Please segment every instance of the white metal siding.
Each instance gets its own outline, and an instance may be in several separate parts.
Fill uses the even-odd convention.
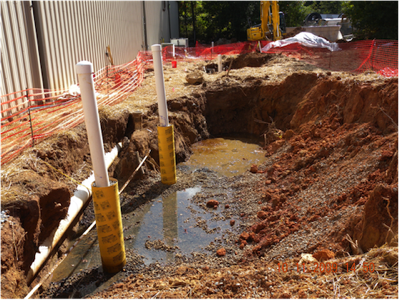
[[[42,66],[47,69],[49,81],[49,88],[57,90],[68,88],[71,84],[76,83],[75,66],[79,61],[86,60],[91,61],[95,70],[103,68],[107,63],[105,55],[106,48],[109,44],[115,65],[122,64],[134,60],[142,44],[141,34],[142,26],[141,6],[141,2],[105,1],[70,1],[50,2],[46,1],[37,3],[40,9],[43,40],[43,56]]]
[[[147,43],[149,47],[155,43],[160,43],[163,38],[165,42],[169,41],[170,24],[177,23],[177,4],[174,0],[170,2],[170,21],[168,17],[168,2],[157,1],[26,1],[1,1],[1,95],[19,91],[27,88],[47,88],[53,90],[63,90],[76,83],[75,66],[79,61],[87,60],[92,62],[95,72],[110,63],[106,56],[106,46],[110,46],[115,65],[123,64],[135,59],[139,51],[144,50],[143,3],[146,7],[146,19]],[[171,33],[176,30],[172,24]],[[1,101],[7,101],[4,96]]]
[[[179,15],[178,2],[176,1],[169,1],[170,5],[170,16],[171,34],[171,38],[179,38]]]
[[[40,85],[40,81],[41,77],[36,64],[32,63],[32,59],[36,60],[39,59],[35,55],[35,38],[32,32],[31,28],[27,27],[25,20],[31,20],[30,14],[25,17],[26,7],[30,3],[21,1],[1,1],[1,36],[0,40],[1,48],[1,95],[24,90],[35,85]],[[25,97],[13,103],[1,106],[2,110],[22,103],[26,103],[19,106],[19,109],[27,105]],[[15,98],[15,96],[1,98],[2,103],[8,100]],[[10,115],[17,111],[15,109],[4,115]],[[16,95],[21,97],[21,94]]]
[[[168,1],[145,1],[146,9],[147,33],[147,38],[149,50],[153,44],[158,44],[163,42],[168,43],[170,42],[169,30],[168,15]],[[165,12],[163,10],[165,4]]]

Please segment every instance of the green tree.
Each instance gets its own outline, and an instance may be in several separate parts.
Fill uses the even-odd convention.
[[[356,39],[398,39],[398,1],[346,1],[344,4],[344,13],[350,18]]]
[[[259,11],[260,1],[205,1],[203,4],[205,23],[208,21],[208,25],[205,31],[206,35],[203,38],[209,41],[221,38],[225,38],[229,39],[234,38],[238,40],[245,40],[247,37],[247,29],[249,26],[249,20],[252,25],[257,22],[260,23],[260,9]]]
[[[305,5],[304,1],[280,1],[279,4],[279,8],[285,15],[286,22],[286,26],[291,27],[296,27],[301,26],[303,21],[307,15],[311,12],[312,12],[310,7],[305,6]]]
[[[193,19],[190,1],[179,1],[180,32],[181,36],[188,37],[191,45],[194,45],[194,35],[199,42],[209,44],[213,41],[216,41],[221,38],[231,39],[235,39],[239,41],[245,41],[247,38],[247,28],[257,25],[261,23],[260,14],[260,1],[197,1],[194,7],[195,29],[195,36],[193,32]],[[302,22],[311,9],[304,6],[303,1],[279,1],[280,11],[284,11],[286,18],[287,26],[300,26]]]
[[[306,10],[310,13],[314,12],[322,14],[340,14],[342,11],[343,1],[304,1],[304,6],[308,9]]]
[[[338,1],[320,1],[320,3],[321,13],[326,14],[338,14],[342,13],[342,3],[344,2]]]

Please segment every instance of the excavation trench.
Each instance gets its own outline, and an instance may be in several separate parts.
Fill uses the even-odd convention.
[[[392,195],[391,185],[397,185],[396,159],[395,150],[387,152],[385,157],[354,175],[355,180],[339,181],[338,177],[329,178],[325,173],[327,161],[332,167],[344,160],[370,162],[369,158],[361,159],[357,156],[369,151],[387,151],[385,147],[397,147],[397,80],[391,79],[375,86],[355,80],[344,81],[339,78],[310,72],[289,74],[282,82],[270,82],[268,78],[237,78],[233,75],[207,84],[192,94],[167,101],[170,121],[174,125],[176,154],[178,165],[178,183],[172,186],[162,186],[158,173],[157,116],[157,103],[144,110],[142,130],[135,130],[133,110],[120,106],[101,109],[100,114],[104,142],[106,152],[123,139],[123,148],[108,173],[122,186],[139,163],[137,152],[142,159],[151,149],[151,156],[145,164],[145,174],[138,173],[132,182],[120,196],[127,256],[127,264],[124,271],[116,275],[102,273],[95,231],[82,241],[47,282],[42,297],[84,297],[102,291],[113,283],[131,275],[162,273],[163,266],[198,262],[217,267],[232,265],[251,254],[262,255],[286,252],[277,248],[281,240],[300,229],[289,222],[290,232],[273,224],[277,213],[295,221],[290,212],[290,204],[306,200],[305,192],[317,183],[309,179],[309,175],[316,172],[340,186],[340,192],[335,190],[323,215],[315,217],[313,221],[331,214],[332,203],[343,207],[366,197],[380,177],[390,185],[377,193]],[[12,270],[27,272],[33,260],[34,251],[65,215],[73,185],[58,183],[66,179],[50,169],[39,164],[28,166],[24,176],[25,187],[10,188],[10,192],[30,195],[24,190],[28,185],[32,191],[40,183],[40,194],[34,199],[21,197],[18,202],[2,202],[2,210],[7,210],[13,227],[7,222],[2,228],[2,282],[11,282]],[[43,146],[39,145],[28,153],[46,161],[66,174],[78,179],[87,177],[91,164],[84,125],[62,135]],[[64,252],[94,219],[93,208],[91,203],[58,253]],[[355,220],[336,236],[332,232],[332,240],[339,241],[345,233],[355,236],[364,230],[362,210],[354,209]],[[14,253],[14,244],[7,241],[7,236],[11,241],[11,231],[18,240],[18,262],[13,261],[15,255],[5,256],[4,252]],[[296,213],[305,220],[316,215],[309,204]],[[219,151],[221,156],[230,158],[227,163],[216,166],[212,159]],[[241,151],[238,144],[231,144],[252,137],[250,147]],[[360,181],[379,169],[380,173],[371,179],[371,186]],[[294,251],[313,251],[319,246],[310,242],[308,248]],[[257,165],[263,174],[248,172],[253,164]],[[348,250],[349,245],[337,242],[336,250]],[[207,201],[213,199],[220,203],[215,207],[207,207]],[[219,257],[214,253],[221,248],[226,249],[226,255]],[[352,218],[353,209],[340,213],[347,218]],[[265,230],[268,225],[273,228],[274,236]],[[350,193],[347,197],[336,200],[343,192]],[[315,192],[315,197],[323,207],[322,198]],[[259,185],[259,181],[263,181],[269,191]],[[209,153],[211,158],[198,161]],[[49,195],[58,202],[48,201]],[[225,153],[240,155],[235,158]]]
[[[125,244],[131,258],[135,263],[119,274],[100,279],[101,265],[97,243],[85,243],[75,255],[75,261],[67,260],[55,274],[53,280],[61,285],[52,296],[65,297],[72,294],[81,297],[100,292],[114,283],[136,272],[140,265],[155,268],[178,262],[189,262],[197,256],[209,256],[223,246],[227,249],[232,263],[245,253],[230,246],[250,221],[243,215],[251,215],[256,208],[242,209],[234,199],[240,191],[237,181],[241,181],[244,173],[249,171],[252,164],[261,165],[266,152],[260,145],[273,152],[283,146],[284,141],[308,123],[319,124],[325,119],[326,110],[333,109],[329,102],[335,102],[337,95],[324,96],[327,91],[340,89],[342,84],[333,79],[320,83],[317,74],[294,74],[278,85],[266,85],[259,80],[250,84],[227,87],[216,87],[203,93],[168,101],[170,120],[175,128],[179,183],[172,189],[154,182],[139,193],[140,188],[135,187],[122,198]],[[134,154],[137,150],[142,155],[150,148],[154,162],[159,161],[156,140],[157,106],[153,105],[146,115],[142,130],[134,131],[130,137],[130,143],[122,150],[113,175],[120,180],[121,184],[138,163]],[[93,280],[91,285],[73,285],[84,270],[97,271],[97,276],[89,273]],[[355,110],[349,107],[336,121],[338,127],[347,120],[354,121],[362,116],[351,115]],[[242,148],[237,134],[254,138],[251,143]],[[208,208],[207,203],[210,199],[217,200],[221,205]],[[375,125],[386,131],[387,119],[384,127],[378,118]],[[301,169],[308,163],[300,161],[295,168]],[[256,244],[255,251],[260,251],[263,247]],[[236,138],[225,138],[236,133]],[[314,90],[318,82],[320,91]],[[93,241],[95,233],[87,239]]]
[[[255,220],[248,217],[257,211],[254,195],[246,196],[248,208],[241,207],[239,198],[247,183],[250,190],[256,187],[253,175],[249,172],[251,165],[262,165],[267,149],[270,155],[283,148],[285,143],[298,133],[311,131],[316,135],[317,126],[329,116],[338,128],[346,123],[363,122],[363,118],[370,120],[377,130],[391,132],[390,121],[365,109],[360,115],[357,108],[363,100],[376,101],[380,89],[370,89],[366,100],[361,96],[351,102],[350,88],[336,79],[321,79],[315,74],[294,74],[281,83],[269,85],[259,79],[238,85],[220,86],[216,85],[198,94],[168,101],[171,123],[175,125],[176,151],[178,166],[178,185],[168,188],[160,184],[159,178],[146,175],[139,176],[126,193],[121,196],[125,239],[129,262],[124,273],[102,276],[98,247],[93,232],[72,254],[53,275],[54,282],[46,293],[62,298],[73,295],[81,297],[99,292],[130,275],[157,269],[169,264],[187,262],[211,253],[224,246],[230,258],[224,264],[231,265],[245,254],[244,250],[232,246],[241,232]],[[156,129],[158,123],[157,106],[153,105],[144,116],[143,130],[134,130],[128,121],[127,131],[130,141],[126,142],[112,173],[122,184],[138,164],[137,151],[141,157],[150,149],[153,157],[147,167],[148,174],[157,168],[158,155]],[[299,161],[294,168],[301,169],[311,162]],[[210,199],[219,201],[220,205],[206,207]],[[342,87],[344,98],[336,94]],[[264,246],[255,246],[256,252],[262,250]],[[85,216],[90,219],[91,214],[90,207]],[[343,110],[331,113],[341,105]],[[390,83],[385,87],[390,89]]]
[[[163,192],[167,187],[157,183],[155,191],[152,187],[144,194],[138,195],[132,190],[128,190],[128,195],[121,195],[121,207],[123,218],[125,245],[126,249],[133,250],[136,259],[144,265],[161,264],[174,264],[176,259],[188,259],[194,254],[207,255],[212,249],[211,245],[227,236],[231,241],[234,237],[232,232],[240,233],[233,226],[232,222],[240,222],[240,214],[229,213],[229,206],[222,203],[231,198],[234,191],[226,181],[232,181],[233,176],[240,176],[249,171],[251,165],[261,164],[266,156],[262,147],[265,139],[256,133],[265,123],[248,129],[238,127],[235,118],[250,120],[254,113],[248,108],[249,104],[239,99],[232,101],[232,95],[223,99],[217,93],[211,97],[211,103],[219,108],[208,108],[208,101],[201,103],[195,100],[178,100],[169,102],[170,118],[175,127],[178,179],[183,178],[176,188]],[[151,107],[142,129],[132,132],[129,144],[126,143],[115,165],[114,177],[118,179],[121,185],[138,162],[136,152],[147,151],[147,147],[152,150],[153,163],[158,161],[157,150],[154,141],[154,128],[148,125],[158,120],[152,116],[157,115],[156,107]],[[101,258],[94,230],[69,256],[54,272],[51,281],[58,283],[79,276],[82,271],[96,269],[101,271]],[[129,270],[108,278],[99,287],[95,284],[81,285],[71,290],[56,293],[57,297],[77,296],[81,297],[101,291],[130,274]],[[222,205],[207,207],[207,201],[211,197]],[[222,126],[218,117],[213,117],[213,110],[226,121]],[[213,120],[215,130],[207,128],[208,119]],[[193,127],[187,118],[194,118],[197,126]],[[75,239],[71,239],[67,247],[73,246]],[[204,114],[198,114],[198,109],[205,108]],[[219,103],[214,103],[213,97],[219,99]],[[87,224],[76,230],[83,231]],[[183,177],[196,177],[189,181]],[[127,169],[129,159],[133,164]],[[188,111],[187,107],[192,107],[193,112]],[[88,211],[85,217],[93,214]],[[228,109],[233,109],[230,115]],[[233,114],[234,118],[228,117]]]

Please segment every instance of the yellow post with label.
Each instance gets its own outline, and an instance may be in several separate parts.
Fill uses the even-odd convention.
[[[157,126],[158,136],[159,158],[161,177],[161,183],[169,185],[175,184],[177,180],[176,177],[176,161],[175,154],[174,135],[174,131],[173,126],[174,125],[170,124],[165,127]]]
[[[94,182],[92,186],[93,197],[96,225],[102,263],[104,271],[111,273],[115,273],[120,271],[126,263],[126,259],[123,232],[118,187],[118,183],[116,180],[110,179],[111,185],[108,187],[96,187]]]

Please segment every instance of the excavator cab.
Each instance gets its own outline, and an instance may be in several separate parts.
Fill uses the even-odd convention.
[[[247,37],[249,41],[255,41],[264,40],[268,39],[267,34],[269,33],[273,40],[278,40],[282,39],[282,32],[286,32],[286,24],[283,12],[279,12],[279,8],[278,1],[260,1],[260,10],[261,24],[247,29]]]
[[[248,41],[255,41],[264,40],[266,39],[265,34],[261,29],[261,24],[258,26],[251,27],[247,29],[247,37]]]

